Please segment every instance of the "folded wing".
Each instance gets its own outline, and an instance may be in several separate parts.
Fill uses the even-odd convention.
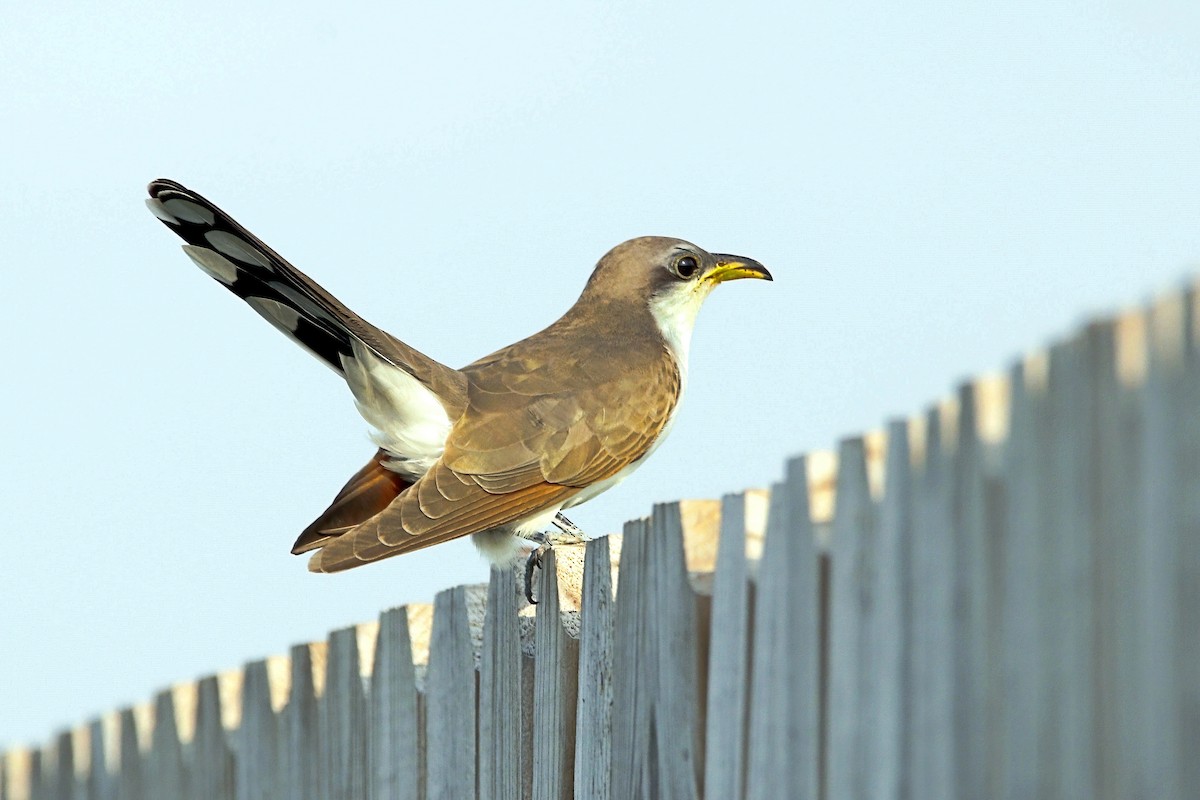
[[[673,359],[666,352],[646,354],[646,369],[628,370],[633,355],[627,353],[609,379],[596,382],[595,376],[582,371],[564,386],[561,359],[552,380],[540,381],[541,366],[521,357],[519,345],[516,352],[479,368],[465,370],[471,380],[470,404],[450,437],[443,457],[384,511],[329,543],[312,558],[310,570],[332,573],[485,530],[510,528],[545,511],[560,508],[584,488],[611,478],[646,455],[667,426],[679,392],[680,376]]]

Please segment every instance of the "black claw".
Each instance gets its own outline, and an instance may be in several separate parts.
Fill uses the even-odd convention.
[[[541,566],[541,556],[540,547],[533,550],[527,559],[525,569],[524,581],[526,598],[531,605],[536,605],[538,601],[534,598],[532,585],[534,569]]]

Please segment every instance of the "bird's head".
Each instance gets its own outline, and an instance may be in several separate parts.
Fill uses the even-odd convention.
[[[644,303],[651,313],[660,330],[677,355],[685,355],[693,324],[702,303],[717,285],[727,281],[748,278],[774,280],[768,270],[759,262],[742,256],[710,253],[687,241],[672,238],[647,236],[629,240],[612,249],[599,262],[584,294]]]

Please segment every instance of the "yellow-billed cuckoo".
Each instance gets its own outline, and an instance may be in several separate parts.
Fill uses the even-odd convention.
[[[652,453],[668,433],[686,382],[689,339],[699,306],[718,283],[738,278],[772,279],[761,263],[738,256],[710,254],[685,240],[643,236],[616,246],[599,261],[575,305],[546,329],[457,370],[441,364],[366,322],[205,198],[170,180],[150,183],[148,208],[186,243],[183,250],[201,268],[345,379],[361,414],[373,428],[378,451],[344,486],[327,510],[301,533],[291,552],[316,551],[309,562],[310,571],[336,572],[467,535],[494,564],[511,563],[552,522],[565,531],[576,530],[559,512],[590,499],[624,479]]]

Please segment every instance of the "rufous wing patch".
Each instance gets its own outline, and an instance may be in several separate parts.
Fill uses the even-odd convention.
[[[292,549],[292,554],[300,554],[325,545],[331,540],[347,532],[386,509],[399,494],[413,483],[401,475],[386,468],[382,463],[390,456],[381,448],[370,461],[352,477],[339,492],[329,507],[301,533]]]

